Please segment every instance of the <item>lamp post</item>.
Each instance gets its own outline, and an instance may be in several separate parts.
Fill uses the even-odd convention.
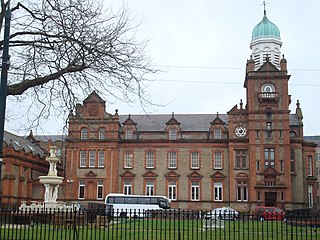
[[[3,151],[4,132],[5,112],[6,107],[7,87],[7,77],[8,71],[10,64],[9,45],[10,31],[11,11],[10,6],[10,0],[8,0],[7,4],[6,5],[5,22],[4,31],[3,50],[2,61],[1,70],[1,74],[0,97],[0,205],[2,202],[2,171]]]

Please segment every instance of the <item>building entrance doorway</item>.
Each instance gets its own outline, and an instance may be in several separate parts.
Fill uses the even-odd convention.
[[[268,206],[276,206],[277,204],[277,193],[275,192],[265,192],[265,205]]]

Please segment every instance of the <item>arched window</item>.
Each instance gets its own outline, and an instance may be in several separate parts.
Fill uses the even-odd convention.
[[[297,136],[296,132],[292,131],[290,131],[290,137],[292,138],[297,137]]]
[[[99,137],[98,135],[99,139],[105,139],[105,129],[103,128],[99,128]]]
[[[82,128],[81,133],[81,139],[85,140],[88,139],[88,129],[86,128]]]
[[[221,139],[222,137],[222,133],[221,129],[217,128],[214,130],[214,139]]]
[[[125,138],[128,139],[133,139],[133,130],[130,128],[126,130],[125,134]]]

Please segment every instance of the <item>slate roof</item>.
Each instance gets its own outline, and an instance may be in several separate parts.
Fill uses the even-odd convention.
[[[216,114],[174,114],[174,118],[181,123],[180,126],[182,131],[207,131],[211,126],[210,122],[216,118]],[[137,131],[164,131],[167,122],[172,118],[172,114],[154,114],[150,115],[130,115],[132,120],[137,123]],[[227,122],[228,120],[228,114],[218,114],[222,121]],[[128,118],[128,115],[120,115],[119,120],[121,124]]]
[[[39,141],[46,142],[48,142],[50,139],[52,142],[61,141],[65,141],[66,136],[64,135],[35,135],[34,138]]]
[[[212,122],[217,116],[217,114],[174,114],[174,118],[181,123],[180,126],[182,131],[208,131],[211,126],[210,122]],[[130,117],[137,125],[137,131],[164,131],[166,126],[166,122],[172,118],[172,114],[168,114],[136,115],[132,115],[131,113]],[[290,125],[295,125],[299,126],[299,122],[295,114],[290,114]],[[225,123],[227,127],[228,124],[228,114],[218,114],[219,118]],[[119,120],[121,124],[130,116],[128,115],[120,115]]]
[[[15,150],[19,151],[24,150],[25,152],[29,152],[33,154],[34,155],[38,155],[41,157],[45,157],[45,152],[43,149],[26,138],[19,136],[13,134],[6,131],[4,133],[4,141],[7,146],[12,146]]]
[[[320,136],[304,136],[304,140],[309,142],[313,142],[317,144],[319,147],[320,145]]]
[[[182,131],[208,131],[211,126],[210,122],[217,118],[217,114],[174,114],[174,118],[181,123],[180,126]],[[166,126],[166,122],[172,118],[172,114],[147,114],[131,115],[130,113],[130,117],[137,125],[137,131],[164,131]],[[47,142],[50,138],[52,142],[59,141],[64,141],[66,137],[65,135],[37,135],[33,137],[37,140]],[[299,126],[299,121],[295,114],[290,114],[290,126]],[[218,117],[224,122],[227,128],[228,122],[228,114],[219,114]],[[129,115],[119,115],[119,121],[121,125],[128,119]],[[21,138],[27,141],[29,141],[21,137],[16,136],[17,138]]]

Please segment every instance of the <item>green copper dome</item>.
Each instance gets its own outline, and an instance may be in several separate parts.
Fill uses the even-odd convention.
[[[280,32],[277,26],[268,19],[266,15],[266,11],[264,11],[264,16],[261,22],[254,27],[252,34],[252,40],[254,40],[262,37],[266,37],[275,38],[279,40],[280,40]]]

